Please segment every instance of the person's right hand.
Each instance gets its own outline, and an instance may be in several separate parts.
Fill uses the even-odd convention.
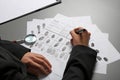
[[[76,28],[70,32],[71,36],[72,36],[71,43],[73,46],[80,45],[88,46],[90,37],[90,32],[89,32],[85,29],[86,30],[79,34],[76,33],[77,30],[80,30],[84,28],[80,27],[78,28]]]
[[[27,71],[32,74],[36,76],[47,75],[51,72],[51,65],[47,59],[43,56],[39,54],[28,52],[22,57],[21,61],[25,64],[26,64],[27,68]]]

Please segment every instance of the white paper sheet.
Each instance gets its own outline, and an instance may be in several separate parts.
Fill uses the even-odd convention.
[[[102,74],[106,74],[107,72],[107,65],[104,63],[96,63],[96,64],[94,72],[97,73]]]
[[[36,10],[41,9],[55,3],[59,2],[61,0],[0,0],[0,11],[1,9],[0,14],[0,23],[6,22],[7,21],[21,16],[28,13],[32,12]]]

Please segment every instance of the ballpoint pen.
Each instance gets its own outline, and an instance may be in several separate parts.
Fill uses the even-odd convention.
[[[82,32],[86,31],[86,29],[79,29],[81,30],[76,30],[76,33],[79,34],[84,33]]]

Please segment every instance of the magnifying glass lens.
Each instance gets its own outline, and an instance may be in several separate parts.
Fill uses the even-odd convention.
[[[31,44],[35,43],[37,39],[35,35],[31,34],[29,35],[27,35],[24,40],[25,40],[25,41],[27,44]]]
[[[36,37],[32,36],[30,36],[24,39],[26,40],[24,41],[31,42],[29,43],[34,42],[36,41]]]

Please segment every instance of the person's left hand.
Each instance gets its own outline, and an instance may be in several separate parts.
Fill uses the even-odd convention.
[[[36,76],[39,76],[44,74],[47,75],[51,72],[51,65],[47,59],[43,56],[42,55],[29,52],[27,53],[23,56],[21,60],[23,63],[27,65],[27,68],[28,72]]]

